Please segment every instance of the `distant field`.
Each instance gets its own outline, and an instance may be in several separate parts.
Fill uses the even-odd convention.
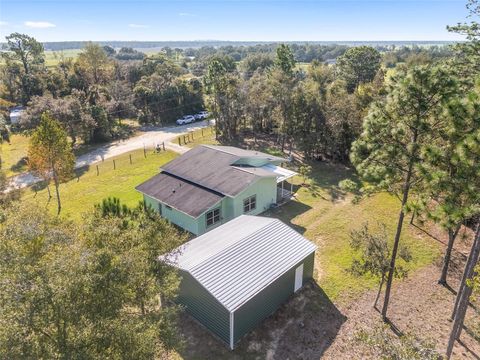
[[[69,49],[67,50],[57,51],[53,51],[49,50],[45,51],[45,65],[48,67],[52,67],[57,65],[62,58],[66,59],[69,58],[75,59],[81,51],[81,49]]]

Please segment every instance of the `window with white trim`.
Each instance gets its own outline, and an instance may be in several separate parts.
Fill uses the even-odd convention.
[[[209,227],[214,225],[220,221],[220,210],[221,209],[217,208],[206,213],[206,226]]]
[[[243,205],[244,213],[247,213],[251,211],[256,209],[256,195],[253,195],[243,200]]]

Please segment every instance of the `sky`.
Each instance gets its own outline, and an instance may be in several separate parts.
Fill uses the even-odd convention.
[[[40,41],[105,40],[173,41],[184,40],[280,41],[379,41],[462,40],[458,35],[449,33],[445,27],[466,20],[466,0],[348,0],[262,0],[215,0],[211,1],[195,0],[139,0],[0,0],[0,41],[4,41],[4,37],[13,32],[27,33]]]

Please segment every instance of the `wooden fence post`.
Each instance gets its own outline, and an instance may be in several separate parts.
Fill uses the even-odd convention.
[[[182,138],[178,137],[178,142],[181,147],[181,139]]]
[[[164,152],[165,150],[165,142],[162,143],[163,149]]]
[[[144,151],[144,158],[146,158],[146,152],[145,145],[143,151],[144,149],[143,153]]]
[[[204,137],[203,127],[201,130],[202,137]]]
[[[99,174],[99,169],[98,165],[96,165],[97,177]]]
[[[132,156],[130,153],[129,156],[130,164],[132,164]]]
[[[113,159],[114,171],[116,168],[116,166],[115,159]]]

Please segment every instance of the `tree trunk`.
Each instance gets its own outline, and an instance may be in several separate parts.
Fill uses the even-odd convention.
[[[379,286],[379,287],[375,301],[373,306],[376,310],[377,308],[377,304],[380,297],[380,296],[383,286],[385,280],[385,276],[383,273],[381,279]]]
[[[413,222],[415,217],[415,213],[416,212],[412,211],[412,215],[410,221],[410,225],[413,225]]]
[[[393,280],[395,267],[396,258],[398,250],[401,232],[402,230],[404,217],[405,215],[404,208],[407,202],[409,194],[411,183],[411,179],[413,171],[413,167],[415,160],[413,152],[410,156],[409,164],[403,188],[403,195],[401,204],[401,208],[398,219],[397,228],[396,230],[389,269],[386,286],[385,295],[382,311],[382,316],[385,322],[387,318],[387,312],[390,298],[391,288]],[[412,138],[411,145],[415,145],[417,141],[417,131],[415,131]]]
[[[472,293],[472,288],[463,283],[460,291],[458,292],[456,302],[456,308],[454,311],[454,319],[450,336],[447,346],[446,357],[450,359],[453,349],[455,341],[459,339],[463,326],[465,317],[469,302],[470,297]],[[473,277],[475,272],[475,267],[479,259],[480,253],[480,223],[478,223],[476,231],[475,238],[468,261],[466,265],[462,281],[463,282]]]
[[[466,285],[466,281],[468,277],[468,271],[467,271],[470,267],[473,262],[474,264],[474,257],[475,253],[474,251],[470,251],[469,256],[465,265],[465,267],[457,294],[456,299],[451,316],[452,321],[455,318],[460,300],[460,296],[462,292],[463,292]],[[476,236],[475,240],[477,238],[480,225],[480,222],[477,226],[476,232]],[[472,250],[475,245],[475,241],[474,239],[474,243],[472,246]]]
[[[59,183],[57,175],[56,175],[54,171],[53,176],[56,193],[57,201],[57,215],[60,214],[61,210],[61,203],[59,191]]]
[[[447,285],[447,278],[449,265],[453,248],[454,243],[457,235],[462,224],[458,224],[455,229],[449,229],[448,231],[448,235],[449,239],[448,243],[443,262],[443,265],[441,275],[439,280],[438,281],[439,284],[443,285]]]
[[[53,198],[52,197],[49,186],[49,184],[47,184],[47,188],[49,199]]]

